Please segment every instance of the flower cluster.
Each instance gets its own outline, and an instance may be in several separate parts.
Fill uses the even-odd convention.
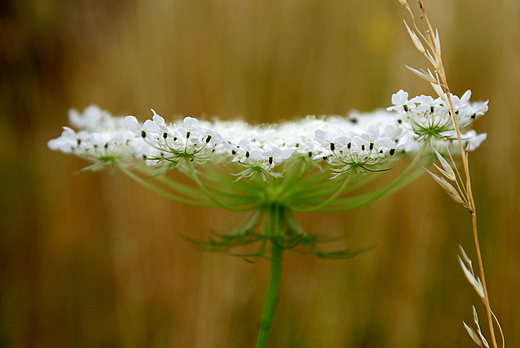
[[[449,107],[443,99],[423,95],[408,99],[408,93],[402,90],[392,96],[392,101],[394,106],[387,108],[388,111],[397,111],[401,116],[403,121],[416,135],[418,141],[425,139],[436,141],[440,139],[449,140],[454,140],[457,138],[452,119]],[[461,136],[470,150],[476,149],[486,137],[486,134],[477,135],[474,130],[467,130],[473,121],[486,113],[488,109],[488,101],[484,102],[470,103],[471,91],[468,90],[462,97],[452,95],[451,97],[459,127],[464,131],[468,131]]]
[[[251,211],[250,216],[231,234],[218,235],[217,239],[206,242],[195,242],[214,250],[226,250],[241,245],[260,242],[259,252],[247,255],[255,260],[262,256],[266,240],[274,241],[281,248],[292,248],[299,244],[307,251],[319,256],[341,258],[353,256],[351,252],[325,252],[317,248],[318,238],[305,233],[293,217],[292,212],[324,211],[342,211],[362,206],[398,189],[423,172],[422,167],[430,164],[438,153],[432,146],[457,151],[449,112],[441,100],[423,96],[409,100],[406,92],[400,91],[391,98],[395,105],[385,110],[378,110],[368,113],[353,112],[346,116],[308,116],[302,119],[280,123],[254,126],[243,121],[199,120],[189,117],[170,124],[154,111],[152,117],[142,123],[133,116],[115,117],[95,106],[90,106],[81,113],[75,110],[69,111],[69,121],[77,131],[65,126],[61,136],[48,142],[51,149],[79,156],[94,163],[86,169],[96,170],[109,166],[118,168],[141,184],[170,199],[189,204],[207,207],[220,207],[235,211]],[[487,104],[470,104],[467,92],[461,99],[453,95],[457,114],[464,129],[464,138],[470,150],[475,149],[486,136],[469,129],[471,122],[487,110]],[[390,183],[382,187],[375,186],[356,195],[356,190],[375,177],[369,173],[385,171],[393,167],[393,162],[405,156],[411,159],[407,168]],[[166,173],[175,167],[192,181],[187,184]]]
[[[60,137],[49,141],[48,146],[53,150],[58,150],[67,154],[74,154],[95,163],[88,168],[93,170],[100,169],[106,166],[117,164],[129,164],[133,162],[134,158],[131,148],[140,146],[139,143],[128,137],[129,133],[124,127],[121,118],[114,117],[106,111],[100,109],[96,106],[89,106],[84,110],[83,115],[73,108],[69,112],[69,122],[74,126],[81,129],[77,132],[66,126]]]
[[[164,119],[152,110],[154,114],[152,120],[147,120],[144,124],[140,124],[134,116],[128,116],[124,118],[124,123],[130,131],[134,134],[134,138],[138,138],[142,139],[141,146],[132,150],[136,157],[141,157],[146,160],[150,164],[157,164],[166,162],[170,166],[175,167],[183,164],[184,161],[199,163],[203,163],[209,159],[210,154],[214,151],[216,147],[223,143],[223,140],[219,133],[200,125],[197,119],[190,117],[186,117],[183,121],[182,125],[177,125],[167,126]]]
[[[301,120],[261,126],[253,126],[241,121],[201,121],[187,116],[183,121],[169,124],[153,110],[153,118],[141,123],[133,116],[115,117],[95,106],[87,107],[82,114],[73,109],[69,113],[69,122],[80,131],[65,126],[60,138],[51,140],[48,144],[51,149],[73,154],[95,163],[90,169],[98,169],[107,165],[129,166],[142,164],[169,169],[176,167],[182,170],[190,163],[201,164],[211,160],[221,164],[232,166],[231,173],[239,178],[251,178],[259,175],[266,181],[268,176],[281,177],[286,169],[297,160],[319,165],[326,163],[330,164],[332,177],[355,171],[362,172],[387,170],[394,159],[404,154],[416,152],[424,139],[454,139],[454,132],[449,111],[442,100],[423,95],[408,100],[408,93],[401,90],[392,96],[393,106],[387,109],[366,113],[353,112],[348,117],[332,116],[315,117],[309,116]],[[472,121],[487,112],[487,103],[469,103],[470,91],[460,98],[453,96],[457,117],[462,128],[466,131],[463,136],[472,151],[485,139],[485,134],[477,135],[475,131],[468,129]]]

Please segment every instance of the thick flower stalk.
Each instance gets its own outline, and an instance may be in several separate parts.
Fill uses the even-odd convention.
[[[347,116],[309,116],[301,120],[258,126],[250,125],[243,121],[205,121],[188,117],[170,124],[154,111],[152,117],[142,123],[134,116],[115,117],[95,106],[87,107],[82,114],[75,110],[69,111],[69,121],[76,130],[65,126],[61,136],[48,142],[51,149],[78,156],[93,163],[85,169],[99,170],[105,167],[117,168],[143,185],[173,200],[202,207],[220,207],[235,211],[249,211],[250,215],[230,234],[218,234],[207,241],[192,241],[212,250],[226,250],[254,243],[259,245],[256,252],[247,254],[235,253],[253,262],[265,255],[266,244],[271,243],[272,278],[257,345],[266,348],[277,298],[283,250],[298,247],[300,251],[312,253],[320,257],[343,258],[354,256],[358,251],[324,251],[318,248],[319,239],[306,233],[293,217],[293,212],[319,211],[324,212],[348,210],[364,205],[400,188],[422,173],[422,168],[433,162],[438,152],[447,148],[453,153],[457,153],[456,135],[452,127],[450,112],[442,100],[424,96],[409,99],[406,92],[400,91],[392,97],[393,107],[368,113],[354,112]],[[470,150],[476,149],[485,138],[485,134],[478,135],[471,127],[473,121],[487,111],[487,103],[469,103],[470,92],[459,98],[454,95],[457,116],[464,131],[463,137]],[[372,182],[382,173],[394,168],[396,160],[407,160],[409,165],[383,187]],[[191,179],[191,186],[169,174],[174,169]]]

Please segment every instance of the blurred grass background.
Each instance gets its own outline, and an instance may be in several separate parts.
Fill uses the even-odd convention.
[[[345,113],[354,107],[366,111],[390,105],[391,94],[402,88],[413,94],[432,94],[432,89],[403,66],[426,67],[426,62],[414,49],[401,21],[408,15],[395,0],[217,0],[95,1],[11,0],[0,4],[0,264],[0,347],[253,347],[267,284],[268,263],[264,260],[252,265],[224,254],[203,253],[189,245],[179,234],[202,238],[212,230],[229,231],[242,216],[216,209],[200,209],[169,202],[116,173],[75,174],[87,163],[73,157],[51,152],[45,142],[59,135],[69,107],[81,109],[93,102],[115,114],[132,114],[143,120],[151,116],[150,107],[164,116],[210,114],[226,119],[240,116],[252,122],[270,122],[305,114]],[[300,216],[307,230],[328,235],[344,235],[350,248],[375,247],[352,260],[320,260],[306,255],[287,253],[281,297],[272,335],[272,347],[474,347],[461,322],[472,322],[471,304],[479,305],[483,327],[484,311],[455,261],[460,243],[475,261],[468,212],[454,203],[430,178],[424,176],[399,193],[353,212]],[[456,95],[472,88],[474,100],[490,100],[490,111],[476,126],[489,134],[487,142],[470,156],[491,302],[504,327],[509,347],[520,346],[520,273],[518,132],[520,125],[520,3],[516,0],[441,0],[427,2],[430,18],[440,30],[449,82]]]

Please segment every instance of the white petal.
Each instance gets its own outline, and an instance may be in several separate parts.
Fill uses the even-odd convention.
[[[190,117],[185,117],[184,122],[184,127],[188,130],[189,130],[193,127],[197,126],[199,122],[197,119]]]
[[[407,103],[408,103],[408,93],[401,89],[396,93],[392,95],[392,103],[395,105],[403,105]]]
[[[140,125],[136,117],[132,116],[126,116],[123,121],[126,127],[130,130],[134,132],[140,132]]]
[[[154,122],[150,120],[146,120],[143,125],[143,129],[147,131],[148,132],[155,133],[160,131],[160,129]]]
[[[157,114],[154,114],[153,118],[153,122],[160,128],[163,130],[164,130],[163,127],[165,128],[165,122],[164,118]]]

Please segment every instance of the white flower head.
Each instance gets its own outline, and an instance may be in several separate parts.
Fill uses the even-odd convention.
[[[388,108],[389,111],[398,111],[402,117],[401,121],[405,127],[413,131],[419,141],[426,139],[454,139],[454,128],[450,110],[445,101],[441,98],[434,99],[432,96],[419,96],[408,100],[408,95],[401,90],[392,96],[393,107]],[[461,129],[467,129],[473,122],[477,118],[484,114],[487,110],[487,102],[483,103],[470,103],[471,91],[467,91],[462,97],[451,95],[458,123]]]
[[[243,121],[202,121],[191,116],[170,124],[152,108],[152,117],[142,123],[135,116],[115,117],[95,106],[88,107],[81,113],[73,109],[69,113],[70,122],[80,130],[65,127],[60,137],[49,141],[48,145],[51,149],[79,156],[95,163],[139,166],[144,164],[169,169],[177,167],[182,169],[189,165],[203,165],[210,160],[220,166],[228,167],[227,171],[239,179],[260,176],[265,180],[269,178],[281,178],[297,163],[306,163],[304,168],[324,167],[330,166],[334,177],[354,170],[362,172],[380,171],[392,168],[391,163],[403,154],[414,153],[421,147],[420,142],[426,139],[443,141],[455,139],[449,111],[442,99],[425,96],[410,98],[407,92],[401,90],[392,96],[393,106],[385,110],[377,110],[370,113],[352,112],[346,116],[308,116],[300,120],[257,126],[250,125]],[[453,96],[467,148],[474,151],[485,138],[485,134],[479,135],[469,128],[472,122],[487,111],[487,103],[473,103],[469,101],[472,92],[467,92],[460,98]]]

